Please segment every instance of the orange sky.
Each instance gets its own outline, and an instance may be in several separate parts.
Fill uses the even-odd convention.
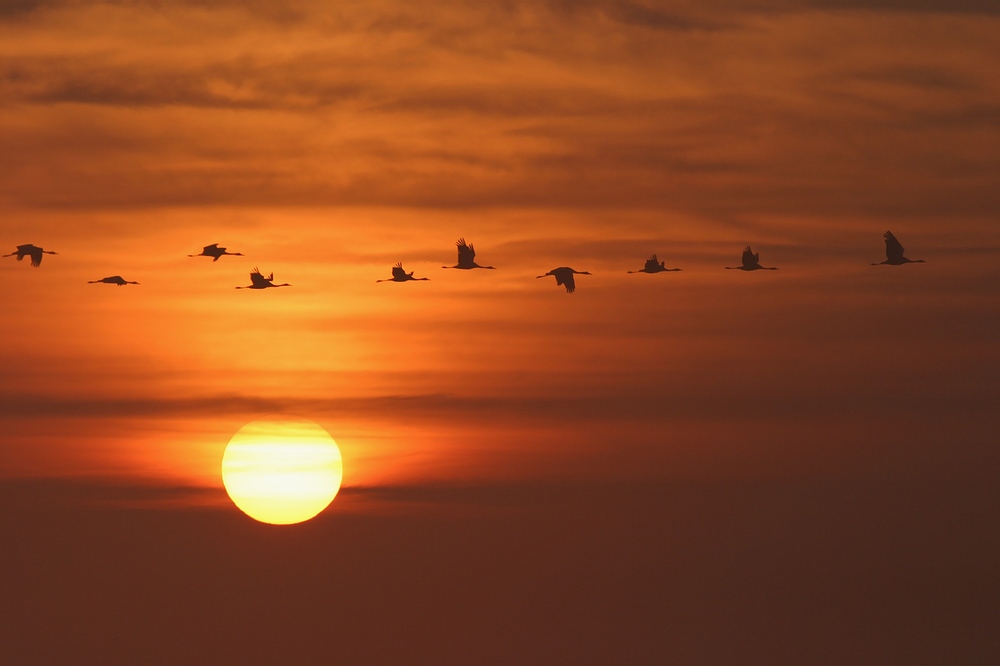
[[[0,259],[0,404],[5,484],[91,483],[112,505],[219,507],[221,453],[233,432],[249,420],[278,412],[312,418],[328,429],[344,451],[344,492],[330,509],[348,513],[441,504],[459,516],[469,508],[439,489],[555,488],[610,484],[817,482],[874,478],[912,488],[928,480],[995,480],[1000,328],[1000,123],[1000,16],[989,2],[789,0],[688,2],[614,1],[363,3],[222,1],[16,0],[0,7],[0,251],[30,242],[58,252],[35,267]],[[449,271],[458,237],[466,237],[493,271]],[[882,266],[884,230],[892,229],[920,265]],[[571,296],[540,275],[558,265],[589,271]],[[776,272],[726,271],[749,243]],[[237,292],[255,266],[293,288]],[[430,282],[376,284],[397,260]],[[683,272],[630,276],[652,252]],[[213,241],[245,257],[187,258]],[[86,283],[115,273],[142,284],[120,288]]]
[[[519,456],[554,454],[522,432],[498,447],[519,450],[503,464],[492,447],[457,453],[444,440],[476,437],[532,419],[531,401],[614,400],[651,406],[683,401],[704,417],[706,402],[741,403],[758,391],[780,406],[792,395],[826,401],[860,384],[886,391],[914,357],[939,350],[940,337],[905,332],[918,302],[925,321],[966,317],[958,367],[996,360],[987,333],[995,323],[995,293],[974,295],[970,285],[995,283],[997,177],[993,25],[980,14],[805,10],[723,14],[631,4],[519,5],[490,10],[455,2],[430,16],[393,2],[337,10],[307,2],[281,13],[237,2],[208,10],[196,3],[55,3],[9,10],[2,25],[3,243],[34,243],[60,251],[35,274],[7,259],[3,308],[18,325],[0,333],[15,400],[30,402],[57,439],[70,432],[89,443],[52,456],[19,437],[10,463],[20,473],[45,474],[47,470],[158,472],[210,484],[223,440],[210,421],[225,417],[228,429],[273,406],[325,420],[347,449],[348,483],[370,483],[404,473],[409,456],[446,469],[536,464]],[[872,271],[888,227],[928,266]],[[571,299],[533,277],[560,264],[595,272]],[[462,236],[477,244],[481,261],[501,267],[495,274],[444,273]],[[785,272],[775,275],[724,274],[747,242]],[[234,292],[256,265],[296,286],[278,295]],[[398,260],[434,281],[418,285],[374,284]],[[685,271],[677,275],[627,276],[652,252]],[[247,254],[216,263],[184,256],[213,241]],[[120,290],[84,282],[117,273],[144,284]],[[932,352],[930,373],[957,362]],[[845,344],[829,379],[831,344]],[[57,426],[61,410],[76,418],[65,430]],[[981,390],[972,377],[955,390]],[[901,288],[915,302],[891,301]]]

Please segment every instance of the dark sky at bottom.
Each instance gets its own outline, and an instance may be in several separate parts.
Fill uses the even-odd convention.
[[[5,481],[0,486],[1,567],[0,660],[4,663],[264,663],[549,664],[553,663],[808,664],[986,664],[1000,661],[1000,589],[996,566],[1000,488],[995,474],[985,469],[982,474],[938,479],[885,477],[683,481],[634,484],[346,489],[325,514],[302,525],[279,528],[260,525],[231,509],[129,508],[106,503],[76,482]],[[395,510],[353,512],[350,506],[374,500]]]

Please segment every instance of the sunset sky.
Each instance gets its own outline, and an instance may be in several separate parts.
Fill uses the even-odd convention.
[[[0,503],[0,660],[12,663],[366,663],[981,664],[999,661],[1000,428],[1000,4],[985,0],[650,0],[367,2],[220,0],[0,0],[0,254],[30,242],[53,252],[39,266],[0,258]],[[223,490],[219,466],[228,440],[244,423],[273,414],[303,417],[321,424],[342,448],[344,489],[322,515],[298,526],[265,526],[240,513]],[[463,236],[493,270],[449,271]],[[884,231],[892,230],[918,264],[885,267]],[[573,295],[541,275],[560,265],[583,271]],[[255,266],[291,288],[239,292]],[[731,271],[748,243],[772,271]],[[632,275],[652,253],[681,272]],[[384,283],[396,261],[428,282]],[[190,257],[212,242],[245,256]],[[140,285],[87,284],[117,274]]]

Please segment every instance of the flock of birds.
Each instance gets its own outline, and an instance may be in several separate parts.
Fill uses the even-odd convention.
[[[904,257],[905,249],[890,231],[886,231],[883,236],[885,243],[886,260],[870,265],[900,265],[908,263],[923,263],[924,259],[912,260]],[[461,238],[456,242],[458,257],[456,265],[442,267],[462,270],[481,269],[494,269],[494,266],[481,266],[475,262],[476,253],[473,245]],[[569,294],[576,290],[574,275],[592,275],[587,271],[578,271],[570,267],[558,267],[536,278],[555,276],[557,286],[564,286]],[[31,244],[18,245],[15,252],[1,256],[6,257],[16,256],[18,262],[29,256],[32,267],[39,267],[44,254],[58,254]],[[287,283],[275,284],[273,271],[267,278],[255,267],[250,274],[251,285],[236,287],[236,289],[260,289],[293,286]],[[724,267],[728,269],[748,271],[761,270],[778,270],[777,267],[764,267],[759,264],[759,253],[754,253],[748,244],[743,251],[740,266]],[[390,278],[376,280],[376,282],[387,282],[427,281],[427,277],[414,277],[414,271],[406,272],[400,262],[392,266]],[[657,255],[653,254],[641,269],[626,273],[654,273],[680,271],[680,268],[665,268],[665,261],[659,261]],[[223,256],[245,256],[238,252],[228,252],[226,247],[221,247],[216,243],[204,247],[200,253],[187,256],[192,257],[206,256],[212,257],[214,262]],[[122,286],[140,283],[126,280],[117,274],[97,280],[88,281],[89,284],[101,283]]]

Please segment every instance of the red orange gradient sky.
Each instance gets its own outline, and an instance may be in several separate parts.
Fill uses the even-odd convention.
[[[316,636],[333,630],[349,663],[781,663],[978,663],[1000,654],[986,627],[999,615],[984,553],[996,544],[1000,359],[1000,194],[1000,16],[989,2],[778,0],[757,2],[329,2],[19,0],[0,4],[0,251],[30,242],[58,252],[35,267],[0,259],[0,407],[7,542],[4,576],[19,579],[4,615],[16,656],[133,662],[177,626],[189,645],[160,651],[164,663],[219,658],[231,643],[244,658],[320,660],[336,652]],[[223,495],[218,467],[228,438],[246,421],[277,412],[312,418],[334,435],[344,455],[344,489],[325,514],[298,529],[249,526]],[[205,598],[254,599],[296,609],[269,641],[256,617]],[[880,267],[887,228],[924,264]],[[559,265],[588,271],[572,296],[538,276]],[[462,236],[495,271],[449,271]],[[291,289],[236,292],[256,265]],[[728,272],[748,243],[775,272]],[[397,260],[429,282],[376,284]],[[682,272],[630,276],[652,252]],[[188,258],[209,243],[221,243],[244,257]],[[142,284],[123,288],[86,282],[117,274]],[[43,641],[45,626],[60,628],[61,641]],[[118,624],[129,634],[119,644],[106,627]]]

